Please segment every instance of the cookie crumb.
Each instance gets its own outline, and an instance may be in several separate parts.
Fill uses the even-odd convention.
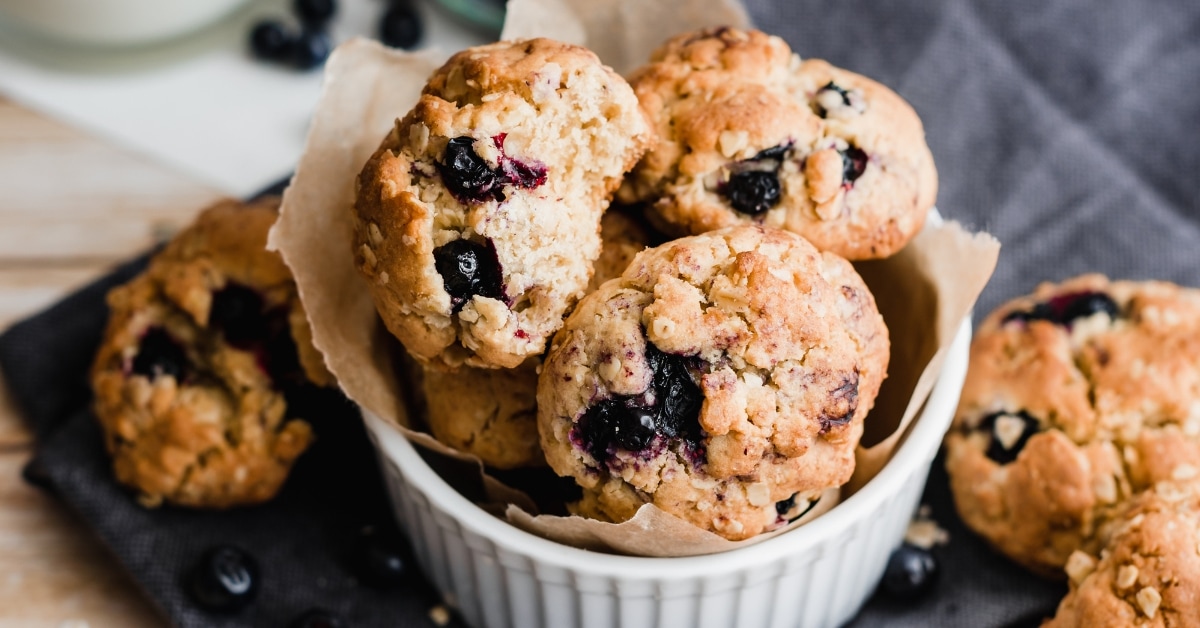
[[[1161,602],[1161,595],[1154,587],[1145,587],[1136,593],[1136,599],[1141,610],[1150,619],[1154,618]]]
[[[937,525],[936,521],[926,518],[919,518],[910,522],[905,535],[905,542],[923,549],[930,549],[936,545],[945,545],[949,540],[949,533]]]
[[[428,613],[428,616],[431,621],[438,626],[445,626],[449,624],[451,617],[449,610],[443,605],[438,605],[431,608]]]

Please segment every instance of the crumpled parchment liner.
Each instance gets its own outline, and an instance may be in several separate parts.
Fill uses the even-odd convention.
[[[323,91],[312,121],[306,147],[283,201],[281,216],[270,236],[269,247],[280,251],[291,269],[312,324],[314,342],[348,397],[392,424],[415,443],[438,455],[466,463],[442,475],[453,484],[482,488],[481,506],[497,515],[506,508],[509,521],[533,533],[571,545],[634,555],[679,556],[720,552],[763,540],[768,534],[735,543],[697,528],[648,504],[629,522],[611,524],[574,517],[533,516],[532,503],[486,474],[476,458],[453,451],[412,426],[405,401],[405,385],[396,354],[398,346],[379,321],[363,278],[354,269],[349,237],[356,175],[395,121],[413,107],[427,78],[448,55],[435,52],[409,54],[386,48],[373,41],[354,39],[339,46],[327,63]],[[888,260],[859,265],[891,329],[893,348],[890,376],[868,421],[865,443],[879,444],[859,451],[859,469],[852,486],[860,486],[880,469],[933,386],[940,368],[940,356],[993,270],[999,246],[990,236],[969,234],[954,224],[930,224],[902,253]],[[605,62],[626,70],[641,63],[653,48],[670,35],[710,23],[747,24],[743,8],[726,0],[690,0],[678,3],[647,3],[642,0],[513,0],[505,34],[531,37],[538,33],[587,45],[600,53]],[[838,498],[833,490],[789,530],[832,507]]]

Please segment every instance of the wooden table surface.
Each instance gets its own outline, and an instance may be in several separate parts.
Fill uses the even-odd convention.
[[[201,207],[221,196],[217,190],[0,98],[0,323],[0,330],[37,311],[186,224]],[[0,628],[158,627],[166,623],[89,531],[63,505],[22,481],[20,471],[33,452],[32,435],[0,384]]]

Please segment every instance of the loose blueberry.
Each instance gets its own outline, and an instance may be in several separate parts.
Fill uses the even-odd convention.
[[[734,209],[745,214],[756,215],[763,213],[779,203],[781,192],[781,188],[777,173],[772,171],[754,170],[749,170],[733,174],[722,189],[730,204]]]
[[[501,267],[495,250],[489,239],[485,245],[461,238],[450,242],[434,250],[435,268],[442,278],[446,292],[450,294],[454,313],[458,311],[475,295],[502,300],[503,295],[502,274]]]
[[[935,584],[939,570],[938,562],[931,551],[906,543],[895,550],[889,558],[882,581],[882,591],[897,600],[909,600],[927,593]]]
[[[147,331],[141,340],[137,354],[132,362],[132,372],[153,379],[162,376],[171,376],[178,380],[184,375],[188,362],[184,349],[162,328],[154,327]]]
[[[868,163],[867,153],[855,146],[851,146],[840,152],[843,163],[843,186],[852,186],[855,181],[863,175]]]
[[[987,457],[1001,465],[1013,462],[1031,437],[1040,430],[1040,425],[1036,418],[1023,410],[1015,413],[1001,411],[987,415],[980,422],[979,429],[989,432],[989,444],[986,453]]]
[[[293,0],[293,11],[306,27],[317,29],[324,27],[333,17],[337,10],[336,0]]]
[[[275,20],[264,20],[259,22],[252,28],[250,36],[250,45],[252,53],[258,58],[266,61],[279,62],[287,60],[295,43],[295,38],[285,28],[281,23]]]
[[[347,624],[338,616],[326,610],[318,608],[314,608],[307,611],[298,617],[289,624],[289,628],[344,628]]]
[[[208,320],[208,326],[223,332],[228,343],[238,346],[244,346],[263,339],[266,334],[266,322],[263,315],[264,303],[262,298],[256,290],[240,285],[231,283],[219,291],[214,293]]]
[[[259,569],[253,558],[243,550],[232,546],[225,545],[215,547],[207,551],[193,568],[189,582],[189,591],[195,602],[206,610],[226,613],[240,610],[252,601],[258,589]]]
[[[499,200],[503,198],[502,183],[497,174],[486,161],[474,151],[474,139],[468,136],[461,136],[448,140],[444,158],[439,168],[444,184],[455,197],[471,201],[482,202],[490,199]]]
[[[405,2],[394,2],[385,11],[379,25],[380,41],[389,46],[402,49],[412,49],[419,44],[423,36],[423,24],[419,16],[411,5]]]
[[[375,586],[389,586],[404,582],[411,576],[411,564],[414,559],[408,545],[397,530],[375,526],[364,526],[359,532],[356,539],[353,558],[355,571],[361,580]]]
[[[296,42],[291,60],[293,66],[301,70],[309,70],[320,66],[326,61],[332,50],[332,41],[327,33],[317,30],[304,30]]]
[[[839,95],[844,106],[851,106],[851,101],[848,92],[843,88],[830,81],[817,91],[817,101],[815,105],[816,112],[819,117],[825,118],[828,112],[825,107],[820,104],[825,94],[833,93]]]

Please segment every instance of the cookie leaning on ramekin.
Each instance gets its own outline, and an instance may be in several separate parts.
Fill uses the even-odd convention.
[[[288,413],[283,389],[311,382],[324,386],[333,383],[321,357],[311,345],[311,332],[290,273],[278,255],[265,249],[267,233],[277,216],[279,198],[269,198],[248,204],[228,200],[210,207],[152,258],[147,271],[109,293],[110,318],[91,373],[96,409],[118,481],[137,490],[142,504],[153,507],[164,501],[183,506],[221,508],[263,502],[275,495],[296,459],[312,441],[310,424]]]
[[[1041,284],[1033,294],[999,306],[980,326],[972,345],[970,365],[953,428],[947,437],[947,466],[956,507],[966,523],[1005,554],[1041,574],[1057,576],[1073,551],[1087,547],[1105,515],[1132,495],[1162,481],[1180,481],[1200,470],[1200,374],[1193,357],[1200,353],[1200,292],[1161,282],[1112,282],[1099,275],[1086,275],[1058,284]]]
[[[650,131],[629,85],[585,48],[544,39],[495,43],[459,52],[432,76],[415,108],[396,124],[358,176],[353,242],[357,266],[366,278],[383,322],[417,361],[437,366],[513,367],[543,352],[546,341],[561,325],[564,314],[584,292],[600,249],[599,221],[614,188],[650,142]]]
[[[431,432],[437,440],[455,449],[475,455],[491,468],[506,469],[546,465],[538,439],[536,389],[541,357],[534,357],[512,369],[488,369],[463,366],[453,371],[412,365],[420,378],[419,390],[422,397],[419,402]],[[650,234],[639,221],[613,208],[602,217],[602,250],[589,286],[589,293],[608,279],[619,276],[637,254],[650,243]]]
[[[801,236],[775,229],[741,226],[672,241],[639,254],[620,278],[610,280],[583,299],[552,342],[538,384],[538,428],[548,463],[559,475],[572,476],[585,491],[575,513],[617,522],[630,518],[643,503],[650,503],[701,528],[736,541],[785,524],[787,512],[848,481],[865,418],[885,376],[889,347],[887,331],[870,292],[848,262],[832,254],[818,252]]]
[[[679,35],[654,52],[649,64],[635,71],[629,80],[659,136],[618,192],[622,202],[648,202],[648,216],[663,230],[682,235],[747,223],[780,227],[804,236],[818,247],[854,260],[887,257],[899,250],[920,230],[937,194],[937,174],[920,119],[906,102],[882,84],[819,60],[801,61],[782,39],[756,31],[721,27]]]

